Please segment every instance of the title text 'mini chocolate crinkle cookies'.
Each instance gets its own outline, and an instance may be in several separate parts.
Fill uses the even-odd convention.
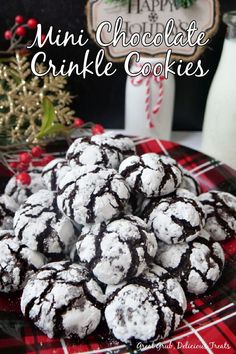
[[[70,165],[73,167],[77,165],[95,165],[102,166],[108,168],[113,168],[117,169],[122,160],[131,155],[135,154],[135,149],[134,144],[130,138],[119,135],[114,135],[106,133],[106,134],[97,135],[90,137],[84,137],[76,139],[71,145],[68,150],[66,155]]]
[[[206,224],[205,228],[210,234],[213,239],[217,241],[222,241],[236,235],[236,197],[231,194],[225,192],[217,191],[210,191],[210,192],[202,194],[199,197],[200,202],[203,204],[206,214]]]
[[[130,196],[129,187],[124,178],[112,169],[105,169],[98,166],[85,166],[79,167],[77,166],[63,178],[59,182],[57,202],[60,210],[72,220],[79,224],[96,223],[106,221],[123,213],[127,207]]]
[[[56,259],[63,257],[70,252],[70,249],[75,241],[74,228],[69,218],[62,214],[60,210],[57,208],[56,195],[54,192],[46,190],[41,190],[29,197],[16,213],[14,219],[14,227],[15,235],[17,236],[21,243],[27,246],[31,249],[40,252],[49,258],[56,257]]]
[[[28,281],[22,295],[21,304],[21,308],[24,315],[32,320],[38,328],[44,332],[48,337],[83,338],[93,332],[99,324],[101,317],[101,311],[105,299],[102,291],[98,284],[90,278],[86,269],[78,264],[74,264],[66,262],[60,262],[50,263],[45,266],[34,276]]]
[[[183,316],[186,309],[186,300],[184,292],[177,280],[173,278],[163,268],[154,265],[151,269],[147,271],[140,276],[129,281],[128,284],[124,283],[116,286],[108,286],[106,291],[108,295],[107,305],[105,311],[105,317],[108,326],[116,338],[126,343],[134,339],[145,342],[153,340],[160,340],[170,335],[178,326]]]
[[[66,159],[60,158],[56,158],[48,163],[43,169],[42,172],[42,177],[46,186],[48,190],[56,191],[59,179],[63,177],[67,172],[71,170]]]
[[[37,252],[31,250],[27,247],[20,244],[18,240],[14,235],[12,231],[8,230],[4,231],[0,231],[0,291],[5,293],[17,291],[22,289],[29,278],[40,268],[46,263],[46,258],[41,254]]]
[[[205,223],[205,214],[202,205],[192,193],[179,188],[176,194],[171,197],[161,199],[158,201],[151,201],[146,207],[143,212],[143,216],[149,227],[155,234],[158,239],[168,244],[172,244],[184,242],[188,242],[196,238],[203,227]]]
[[[5,230],[14,228],[13,227],[13,218],[16,211],[19,207],[14,200],[14,199],[5,194],[0,196],[0,230]]]
[[[148,267],[155,257],[157,250],[157,244],[155,236],[152,232],[148,231],[147,226],[139,217],[128,215],[122,218],[90,227],[84,227],[76,245],[78,258],[79,262],[83,262],[98,280],[106,284],[117,284],[123,281],[139,275]]]
[[[223,270],[225,259],[223,250],[219,243],[211,239],[207,231],[202,230],[198,238],[191,242],[173,245],[168,245],[164,243],[159,243],[159,249],[156,258],[156,262],[165,268],[173,276],[177,278],[185,290],[196,295],[202,294],[212,287],[219,278]]]
[[[169,194],[173,192],[178,188],[182,181],[182,171],[179,167],[176,161],[169,157],[161,156],[157,154],[153,153],[149,153],[139,156],[133,156],[129,157],[122,162],[119,168],[119,172],[126,180],[130,186],[132,190],[136,193],[140,193],[149,198],[156,197]]]

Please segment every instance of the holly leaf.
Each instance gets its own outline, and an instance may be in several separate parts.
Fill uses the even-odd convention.
[[[49,98],[44,96],[42,105],[43,109],[43,117],[40,133],[52,127],[54,121],[56,117],[55,110],[53,104]]]
[[[56,117],[55,110],[53,104],[49,98],[48,97],[44,97],[43,102],[43,113],[44,113],[41,127],[39,132],[36,136],[36,138],[41,139],[45,137],[50,135],[61,134],[67,134],[69,130],[68,127],[67,127],[60,123],[56,123],[55,121]]]
[[[37,134],[37,138],[41,139],[42,138],[49,135],[58,134],[66,134],[68,130],[69,129],[62,124],[58,123],[57,123],[55,124],[54,124],[50,127],[41,132],[41,131]]]

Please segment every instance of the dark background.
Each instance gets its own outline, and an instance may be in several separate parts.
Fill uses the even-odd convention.
[[[123,64],[113,64],[117,69],[116,74],[111,77],[104,77],[100,78],[93,76],[87,76],[86,81],[81,77],[76,76],[69,79],[69,89],[76,97],[74,101],[74,108],[79,116],[86,120],[90,120],[104,124],[108,128],[124,128],[124,104],[126,73],[124,71]],[[3,50],[7,43],[3,38],[3,32],[13,24],[15,15],[20,14],[28,18],[33,17],[37,18],[46,30],[51,25],[58,29],[67,30],[75,34],[79,32],[81,28],[86,28],[85,5],[87,0],[1,0],[0,5],[0,46]],[[176,95],[174,125],[174,130],[201,130],[207,94],[220,57],[226,28],[222,22],[220,28],[217,34],[213,39],[201,58],[205,69],[210,69],[210,73],[205,78],[184,77],[180,78],[176,76]],[[54,46],[50,48],[45,49],[49,58],[60,65],[63,58],[72,60],[76,63],[82,63],[85,49],[91,48],[91,58],[95,58],[96,54],[99,49],[91,39],[87,48],[74,47],[58,48]],[[221,13],[230,10],[236,10],[236,0],[221,0]]]

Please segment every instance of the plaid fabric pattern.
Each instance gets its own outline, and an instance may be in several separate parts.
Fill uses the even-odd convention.
[[[0,295],[0,353],[8,354],[21,353],[34,354],[32,353],[45,354],[99,353],[104,354],[140,353],[144,352],[150,354],[158,353],[165,354],[169,353],[173,354],[178,353],[186,354],[193,353],[204,354],[208,353],[231,354],[236,353],[236,239],[232,239],[222,243],[226,257],[226,263],[223,275],[215,287],[206,294],[197,298],[189,298],[187,313],[179,328],[168,338],[159,343],[154,342],[146,346],[136,342],[131,348],[115,340],[109,333],[105,324],[101,323],[96,332],[80,342],[75,342],[61,339],[49,339],[20,314],[20,294],[8,295]],[[199,152],[179,145],[175,143],[145,138],[135,138],[138,153],[155,152],[173,157],[185,168],[193,172],[200,183],[203,192],[212,189],[224,190],[236,195],[236,172],[225,165]],[[1,173],[1,182],[4,183],[7,173],[2,168]]]

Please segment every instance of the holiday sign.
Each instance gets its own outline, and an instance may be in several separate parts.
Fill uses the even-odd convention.
[[[105,48],[108,59],[114,61],[123,61],[127,55],[135,50],[143,55],[149,56],[165,56],[167,51],[171,49],[172,53],[172,58],[188,61],[197,59],[206,45],[217,29],[219,20],[219,7],[218,0],[197,0],[188,8],[178,7],[176,0],[90,0],[87,5],[87,15],[89,32],[99,46]]]

